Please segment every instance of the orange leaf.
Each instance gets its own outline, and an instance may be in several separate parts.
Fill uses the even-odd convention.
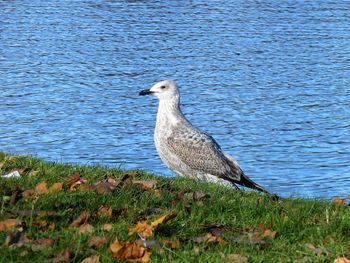
[[[45,182],[41,182],[43,183],[39,183],[35,188],[36,193],[40,195],[44,195],[49,193],[50,192],[47,186],[47,183]]]
[[[146,263],[150,261],[151,253],[145,248],[141,246],[141,242],[137,241],[133,243],[127,242],[123,244],[122,244],[117,241],[116,241],[110,245],[110,251],[112,255],[112,257],[118,260],[124,260],[136,262],[144,262]]]
[[[151,225],[154,229],[161,225],[165,224],[167,222],[172,219],[176,217],[176,213],[169,213],[171,214],[166,214],[163,216],[157,219],[151,223]]]
[[[62,190],[63,184],[59,182],[55,183],[50,187],[50,192],[54,191],[58,191]]]
[[[7,219],[0,222],[0,233],[6,231],[15,229],[17,226],[21,225],[22,222],[16,219]]]
[[[128,234],[131,235],[135,233],[137,233],[142,236],[142,237],[147,239],[153,235],[153,230],[154,228],[150,225],[149,225],[145,222],[138,222],[136,226],[134,228],[130,228]]]
[[[345,198],[336,198],[332,200],[333,205],[335,205],[337,207],[343,206],[345,204],[346,200]]]

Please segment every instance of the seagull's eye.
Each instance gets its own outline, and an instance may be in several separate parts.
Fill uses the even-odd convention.
[[[160,89],[164,90],[166,87],[167,86],[161,86]]]

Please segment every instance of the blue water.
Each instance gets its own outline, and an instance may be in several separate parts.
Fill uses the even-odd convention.
[[[143,169],[168,176],[172,174],[159,160],[153,144],[153,131],[157,106],[156,98],[138,97],[138,92],[163,79],[176,79],[181,88],[183,112],[196,126],[212,135],[226,152],[234,156],[248,175],[271,191],[286,196],[329,198],[348,195],[350,190],[350,5],[348,1],[317,0],[313,1],[276,0],[264,1],[78,1],[0,1],[0,150],[9,153],[32,154],[45,160],[93,165],[100,164],[128,169]]]

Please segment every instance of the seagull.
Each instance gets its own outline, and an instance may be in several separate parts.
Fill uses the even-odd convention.
[[[263,187],[254,182],[246,176],[234,158],[224,153],[214,138],[194,127],[183,114],[180,108],[180,94],[176,82],[172,80],[165,80],[157,83],[149,89],[140,91],[138,95],[153,95],[159,99],[159,103],[154,134],[154,141],[159,156],[166,166],[180,176],[202,181],[210,182],[233,187],[238,190],[237,184],[269,194]]]

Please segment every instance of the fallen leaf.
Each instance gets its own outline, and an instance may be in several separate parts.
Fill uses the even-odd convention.
[[[129,233],[127,234],[131,235],[137,233],[143,238],[146,239],[152,236],[153,234],[154,227],[153,226],[148,224],[145,222],[138,222],[136,226],[133,228],[129,228]]]
[[[78,218],[73,221],[69,226],[70,227],[78,227],[86,222],[90,216],[90,213],[87,211],[85,211],[81,213]]]
[[[29,189],[22,192],[22,197],[26,200],[31,199],[35,199],[36,197],[36,191],[33,189]]]
[[[112,209],[108,207],[102,206],[98,209],[98,213],[97,211],[99,217],[103,217],[110,218],[112,217]]]
[[[156,185],[157,181],[155,180],[132,180],[132,183],[137,186],[141,189],[145,191],[148,191],[154,189]]]
[[[167,222],[175,217],[176,217],[176,213],[169,213],[171,214],[166,214],[163,216],[157,219],[149,224],[145,221],[138,222],[136,226],[132,228],[129,228],[129,235],[131,235],[135,233],[138,233],[142,238],[146,239],[152,236],[155,229],[161,225],[165,224]]]
[[[178,240],[166,240],[162,242],[163,244],[173,250],[177,249],[180,245],[180,241]]]
[[[337,207],[340,207],[345,205],[346,201],[346,199],[344,198],[335,198],[332,200],[332,204]]]
[[[80,226],[78,230],[78,234],[85,234],[92,233],[94,231],[94,227],[92,225],[88,224],[84,224]]]
[[[259,226],[260,234],[261,238],[269,238],[274,239],[276,235],[277,232],[267,228],[264,224],[260,224]]]
[[[51,231],[55,229],[55,224],[53,223],[49,223],[48,221],[44,220],[37,220],[39,221],[35,221],[32,225],[32,226],[37,228],[41,231]]]
[[[213,224],[211,225],[205,225],[204,228],[205,231],[210,233],[215,236],[221,236],[229,232],[232,232],[232,230],[227,227],[223,225],[217,225]]]
[[[193,238],[193,241],[197,243],[216,243],[221,244],[223,245],[228,243],[220,237],[212,235],[211,233],[207,233],[206,235],[198,237]]]
[[[87,258],[86,258],[82,261],[80,262],[83,263],[100,263],[99,258],[99,256],[95,255],[91,256]]]
[[[43,239],[39,239],[34,241],[31,247],[32,251],[37,252],[35,251],[39,251],[45,249],[49,247],[52,247],[54,243],[54,240],[49,238],[45,238]]]
[[[97,236],[95,236],[91,238],[88,244],[89,247],[92,247],[99,248],[106,244],[109,240],[109,238],[105,237]]]
[[[94,191],[100,194],[105,194],[110,193],[117,189],[118,184],[114,179],[108,178],[107,179],[100,181],[93,185],[92,188]]]
[[[232,262],[243,263],[248,262],[248,257],[239,255],[240,254],[230,254],[223,257],[225,258],[225,262]]]
[[[21,225],[22,225],[22,222],[16,219],[5,219],[7,220],[0,221],[0,233],[5,231],[12,230]]]
[[[35,188],[35,192],[40,195],[44,195],[49,193],[50,192],[47,186],[47,183],[46,182],[42,182],[38,184]]]
[[[55,263],[62,262],[70,262],[71,252],[67,249],[59,253],[54,257],[47,261]]]
[[[113,225],[111,224],[105,224],[100,228],[103,230],[109,232],[113,229]]]
[[[145,262],[145,263],[150,261],[151,253],[145,248],[141,246],[141,242],[137,241],[132,243],[128,242],[122,244],[117,241],[116,241],[110,245],[110,251],[112,255],[112,257],[118,260],[124,260],[136,262]]]
[[[154,229],[161,225],[165,224],[167,222],[172,219],[176,217],[176,213],[169,213],[171,214],[166,214],[163,216],[157,219],[151,223],[151,225]]]
[[[334,263],[350,263],[350,260],[345,257],[337,257],[334,261]]]
[[[195,191],[194,193],[193,191],[193,200],[196,201],[203,201],[205,199],[209,198],[209,195],[207,193],[199,191]]]
[[[62,190],[63,184],[63,183],[58,182],[56,183],[55,183],[51,186],[49,190],[51,191],[49,192],[58,191]]]
[[[87,183],[87,180],[81,178],[79,172],[75,172],[72,176],[69,177],[66,183],[68,188],[72,191],[76,189],[79,186],[83,185]]]

